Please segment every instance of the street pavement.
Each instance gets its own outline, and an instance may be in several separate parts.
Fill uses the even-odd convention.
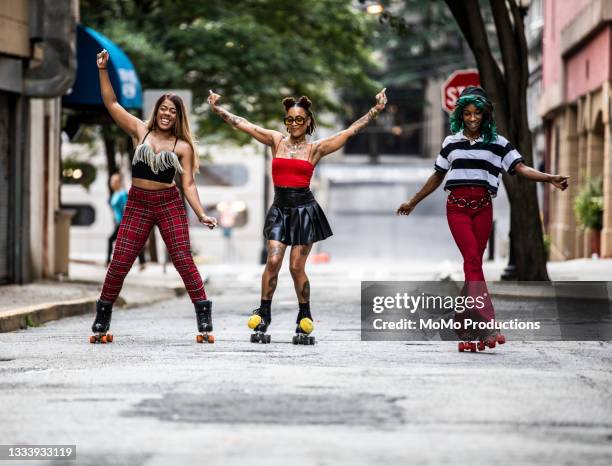
[[[329,187],[324,197],[324,208],[335,234],[319,245],[319,250],[328,253],[333,260],[344,263],[370,262],[372,270],[378,268],[378,264],[401,261],[406,268],[414,268],[414,264],[424,263],[461,262],[462,258],[451,235],[446,218],[446,192],[440,187],[421,202],[409,217],[399,216],[395,214],[401,203],[409,199],[418,191],[433,172],[432,160],[414,159],[400,163],[391,163],[376,165],[322,164],[318,170],[329,182]],[[509,211],[507,198],[502,186],[494,204],[496,247],[495,256],[500,260],[507,250]]]
[[[608,342],[513,342],[483,353],[458,353],[454,342],[360,342],[359,284],[369,270],[311,267],[312,302],[317,342],[316,346],[292,346],[296,309],[294,293],[286,267],[281,276],[275,301],[270,345],[250,344],[246,319],[259,300],[259,267],[217,269],[208,291],[214,302],[215,345],[196,344],[194,311],[186,296],[114,313],[111,327],[116,341],[107,345],[92,345],[87,342],[92,315],[73,317],[23,331],[0,334],[0,439],[2,444],[76,444],[78,460],[52,464],[104,465],[121,464],[137,465],[202,464],[220,465],[457,464],[609,464],[612,457],[612,375],[612,345]]]

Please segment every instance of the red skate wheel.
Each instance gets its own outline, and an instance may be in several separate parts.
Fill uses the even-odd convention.
[[[110,343],[113,341],[113,335],[111,334],[107,334],[107,342]]]
[[[472,352],[476,352],[477,350],[476,344],[475,342],[471,342],[470,345],[470,351]]]
[[[101,336],[100,341],[102,344],[106,344],[107,342],[107,337],[108,336],[105,335]]]
[[[505,336],[501,334],[498,334],[497,337],[497,341],[501,346],[501,344],[505,344],[506,340]]]
[[[483,341],[480,342],[479,341],[477,347],[479,351],[484,351],[486,347],[485,342]]]
[[[91,336],[89,337],[89,341],[91,344],[95,344],[96,342],[96,336]]]
[[[465,348],[465,346],[463,342],[459,342],[458,345],[458,351],[460,352],[464,352]]]
[[[215,338],[214,335],[208,335],[208,343],[213,344],[215,342]]]
[[[204,336],[200,334],[199,333],[196,337],[197,344],[198,343],[203,343],[204,341]]]
[[[487,340],[487,346],[492,349],[496,347],[496,341],[494,338],[492,339]]]

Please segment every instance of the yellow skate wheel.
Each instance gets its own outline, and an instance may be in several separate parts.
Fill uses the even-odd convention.
[[[314,324],[312,320],[308,318],[303,318],[302,320],[301,318],[299,325],[302,331],[303,331],[307,334],[309,334],[313,331],[314,327]]]
[[[255,314],[251,316],[248,321],[248,326],[250,329],[254,329],[260,324],[262,320],[261,316]]]

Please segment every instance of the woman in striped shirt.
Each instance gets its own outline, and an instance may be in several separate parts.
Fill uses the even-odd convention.
[[[482,259],[492,227],[492,207],[491,198],[496,196],[502,171],[511,175],[518,174],[530,180],[550,183],[556,188],[564,190],[568,187],[568,177],[543,173],[525,165],[523,159],[516,149],[503,136],[498,135],[493,113],[493,106],[482,88],[470,86],[461,93],[450,119],[452,134],[445,139],[434,166],[435,172],[414,197],[400,206],[396,213],[400,215],[409,215],[419,202],[440,186],[446,176],[445,190],[450,192],[447,203],[447,218],[452,235],[463,257],[465,281],[463,293],[469,296],[487,296],[486,303],[476,317],[487,322],[494,318],[494,310],[487,293],[482,266]],[[500,334],[486,335],[464,331],[459,334],[463,340],[480,339],[479,349],[484,349],[485,344],[491,347],[506,340]],[[476,350],[476,344],[470,343],[466,346],[462,342],[458,348]],[[455,320],[461,320],[466,315],[456,316]]]

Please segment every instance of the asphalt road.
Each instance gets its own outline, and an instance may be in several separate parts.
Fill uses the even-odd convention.
[[[317,346],[292,346],[296,306],[288,272],[284,270],[275,300],[271,345],[251,345],[246,320],[258,299],[258,274],[240,270],[212,277],[217,344],[196,345],[194,312],[186,297],[114,314],[112,328],[116,341],[108,345],[91,345],[87,342],[92,316],[72,318],[0,336],[0,439],[2,444],[76,444],[78,460],[52,463],[88,465],[247,464],[285,465],[486,464],[609,464],[612,457],[612,344],[605,342],[509,342],[501,348],[476,354],[458,353],[453,342],[360,342],[359,276],[322,268],[311,274]]]

